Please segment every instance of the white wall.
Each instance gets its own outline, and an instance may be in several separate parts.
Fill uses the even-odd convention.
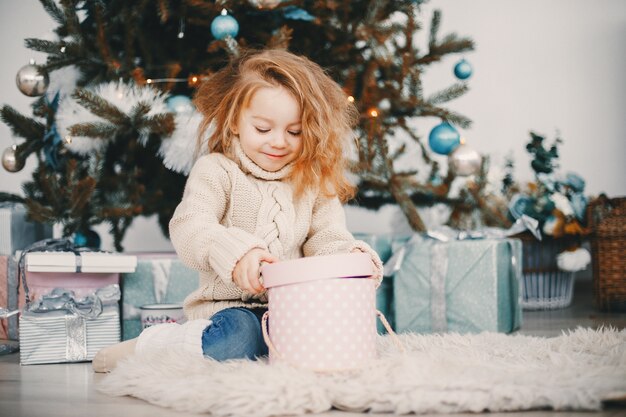
[[[524,148],[530,130],[545,134],[551,143],[558,128],[564,141],[561,147],[561,169],[579,172],[587,181],[587,190],[591,195],[605,192],[612,196],[626,195],[626,76],[626,1],[620,0],[470,0],[432,0],[423,7],[428,16],[435,7],[442,10],[441,35],[451,32],[470,37],[475,41],[476,50],[463,56],[474,66],[474,74],[469,80],[470,92],[453,102],[450,107],[474,120],[471,129],[462,132],[470,144],[482,153],[504,156],[510,150],[514,151],[517,179],[531,179],[530,160]],[[461,57],[454,57],[444,62],[433,65],[424,79],[425,94],[446,86],[454,79],[452,68]],[[432,120],[424,126],[426,134],[438,121]]]
[[[440,34],[452,32],[473,38],[477,50],[464,56],[474,66],[474,74],[469,80],[470,92],[448,106],[471,118],[474,123],[471,129],[462,132],[472,146],[482,153],[493,155],[496,159],[512,151],[517,165],[517,179],[532,179],[525,147],[530,129],[545,134],[551,140],[558,128],[565,142],[561,147],[561,165],[563,170],[575,170],[586,179],[590,195],[605,192],[612,196],[626,195],[626,117],[626,85],[624,73],[626,66],[626,1],[620,0],[471,0],[432,0],[423,7],[426,24],[433,9],[438,8],[443,12]],[[32,99],[20,94],[15,85],[15,74],[32,56],[42,62],[44,57],[24,48],[25,37],[48,37],[54,25],[37,0],[23,0],[14,2],[0,1],[0,54],[2,61],[0,68],[0,103],[8,104],[29,115]],[[168,250],[172,246],[162,236],[154,219],[137,219],[123,243],[127,250]],[[455,56],[430,66],[424,77],[424,88],[426,95],[451,84],[455,80],[451,70],[460,57]],[[22,173],[12,174],[0,169],[0,191],[20,192],[20,184],[29,178],[35,162],[31,157]],[[11,132],[6,125],[0,123],[0,152],[12,144]],[[421,134],[425,137],[438,120],[420,120]],[[106,249],[112,244],[104,228],[99,228]],[[429,31],[427,25],[421,36],[425,37]]]

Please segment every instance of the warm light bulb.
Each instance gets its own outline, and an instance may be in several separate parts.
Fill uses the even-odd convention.
[[[347,98],[349,102],[353,103],[355,100],[353,96],[348,96],[348,98]]]
[[[146,82],[147,84],[151,84],[153,82],[152,79],[147,79]]]
[[[194,76],[191,78],[192,83],[197,83],[198,79],[198,77]]]
[[[224,9],[222,9],[221,14],[223,16],[227,15],[227,11],[224,7]]]
[[[375,109],[371,109],[369,112],[370,116],[375,118],[378,117],[378,111]]]

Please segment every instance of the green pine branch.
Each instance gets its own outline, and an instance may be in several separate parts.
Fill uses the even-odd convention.
[[[468,83],[457,83],[453,85],[435,93],[430,96],[426,99],[426,102],[433,106],[448,102],[456,98],[460,97],[469,91]]]
[[[25,199],[22,197],[18,195],[10,193],[2,192],[0,192],[0,202],[3,203],[7,202],[20,203],[24,203]]]
[[[170,113],[161,113],[144,119],[143,124],[153,133],[159,135],[163,137],[169,137],[174,132],[175,128],[175,121],[174,116]]]
[[[128,116],[116,106],[89,90],[84,88],[77,88],[72,95],[72,96],[79,104],[87,109],[95,115],[110,121],[112,124],[125,124],[128,120]]]
[[[8,105],[4,105],[0,111],[0,117],[5,124],[9,125],[13,134],[16,136],[24,138],[27,140],[41,140],[45,134],[45,130],[46,128],[44,124],[33,119],[23,115]]]
[[[88,123],[80,123],[72,125],[68,129],[69,136],[82,137],[88,137],[96,139],[109,139],[114,136],[120,127],[120,126],[105,122],[90,122]]]
[[[59,53],[63,45],[61,42],[55,41],[44,40],[35,38],[25,38],[24,43],[25,47],[32,50],[49,54],[55,54]]]
[[[39,0],[42,5],[44,9],[59,25],[63,26],[66,24],[65,15],[61,9],[59,8],[54,0]]]

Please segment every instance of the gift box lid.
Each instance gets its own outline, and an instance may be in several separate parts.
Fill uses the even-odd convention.
[[[367,278],[373,275],[373,265],[370,254],[364,253],[351,253],[347,254],[308,257],[268,264],[264,264],[261,268],[261,274],[263,278],[263,284],[265,288],[331,278]]]
[[[133,255],[128,255],[116,253],[102,252],[83,252],[78,255],[73,252],[65,251],[47,251],[45,252],[33,252],[26,254],[26,270],[30,272],[72,272],[95,273],[127,273],[135,271],[137,263],[137,257]]]

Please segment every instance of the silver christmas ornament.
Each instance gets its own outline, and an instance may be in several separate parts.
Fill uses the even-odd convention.
[[[16,149],[17,149],[16,145],[12,145],[4,150],[2,157],[2,164],[5,169],[9,172],[17,172],[24,168],[25,162],[17,157],[16,153]]]
[[[449,166],[457,176],[467,176],[476,174],[479,172],[482,162],[482,156],[475,150],[465,144],[461,144],[454,150],[450,154],[448,160]]]
[[[47,72],[42,68],[35,65],[32,59],[29,64],[22,67],[18,71],[16,77],[16,83],[19,90],[24,94],[31,97],[44,95],[49,85],[49,77]]]

